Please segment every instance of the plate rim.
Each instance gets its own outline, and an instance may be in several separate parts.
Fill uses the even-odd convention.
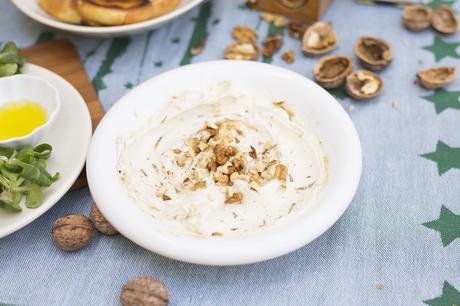
[[[41,66],[29,63],[26,63],[23,74],[28,75],[27,70],[30,69],[46,74],[51,75],[57,78],[70,89],[79,101],[80,108],[84,111],[84,115],[86,123],[82,122],[82,126],[86,126],[86,131],[87,135],[85,148],[81,151],[85,153],[76,161],[72,161],[78,164],[75,171],[64,185],[53,193],[48,196],[51,197],[49,203],[45,203],[33,210],[38,212],[29,216],[24,219],[19,219],[19,221],[15,222],[4,230],[0,230],[0,239],[12,234],[30,224],[40,217],[55,205],[67,193],[78,178],[85,165],[87,155],[92,134],[92,124],[90,112],[83,98],[76,88],[65,79],[56,73]],[[44,79],[49,82],[46,77],[41,77]]]
[[[291,252],[311,242],[326,232],[344,213],[351,203],[357,191],[362,173],[362,148],[358,133],[353,122],[347,113],[336,99],[318,85],[306,77],[288,69],[263,63],[243,61],[218,60],[198,63],[180,67],[162,73],[142,83],[120,98],[106,115],[96,131],[90,146],[87,162],[87,174],[89,186],[93,198],[99,205],[100,210],[115,227],[127,238],[147,250],[173,259],[196,264],[222,266],[248,264],[268,260]],[[331,212],[324,213],[324,209],[319,208],[315,214],[320,214],[322,218],[302,237],[283,242],[283,246],[277,247],[271,247],[258,244],[257,246],[249,245],[253,250],[257,247],[263,248],[260,253],[252,251],[240,252],[232,258],[210,258],[209,254],[202,252],[197,253],[197,247],[189,245],[196,243],[201,247],[209,247],[208,239],[202,240],[193,240],[177,236],[172,238],[167,235],[160,233],[149,234],[149,242],[127,223],[122,221],[114,215],[120,214],[108,209],[109,204],[103,204],[103,195],[107,186],[100,188],[96,182],[102,179],[92,167],[97,168],[95,159],[97,143],[104,142],[99,140],[99,131],[107,129],[105,121],[112,120],[112,115],[120,112],[124,105],[128,105],[133,102],[130,98],[137,90],[141,90],[148,86],[154,86],[157,80],[176,73],[180,70],[195,70],[200,67],[209,66],[216,70],[221,70],[216,65],[244,65],[246,69],[256,68],[271,69],[278,73],[307,82],[318,90],[325,97],[326,103],[336,111],[337,118],[341,118],[347,128],[347,135],[352,141],[348,150],[353,153],[352,158],[353,165],[346,168],[351,174],[347,177],[350,181],[345,187],[341,185],[337,190],[343,192],[338,200],[340,205],[332,207]],[[269,230],[265,231],[275,237],[278,242],[294,229],[299,229],[305,222],[297,222],[294,226],[273,232]],[[229,239],[219,245],[223,249],[231,249],[232,245],[247,244],[258,239],[242,237],[240,242],[235,244]],[[261,240],[267,242],[267,237],[265,233]],[[178,244],[178,242],[185,242],[185,246]],[[213,256],[220,252],[214,251]],[[231,244],[229,248],[225,243]],[[331,196],[336,200],[337,196]],[[133,214],[131,208],[129,214]],[[111,141],[113,136],[109,135]]]
[[[97,27],[78,25],[63,22],[49,15],[40,8],[48,17],[42,16],[29,7],[24,0],[11,0],[12,3],[24,14],[30,18],[40,23],[50,27],[64,31],[83,34],[94,35],[108,35],[125,34],[152,28],[156,26],[169,21],[187,12],[204,1],[205,0],[192,0],[187,4],[172,11],[164,15],[152,19],[137,23],[125,25]]]

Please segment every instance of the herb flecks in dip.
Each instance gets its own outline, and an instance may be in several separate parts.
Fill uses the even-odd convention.
[[[232,90],[230,82],[221,82],[207,93],[189,92],[171,99],[159,115],[148,119],[139,129],[121,137],[118,142],[118,160],[117,167],[121,182],[129,196],[149,214],[153,216],[163,231],[180,235],[191,235],[202,237],[240,235],[260,230],[290,220],[289,216],[311,207],[324,184],[327,174],[324,155],[319,140],[300,120],[285,101],[271,100],[267,98],[244,95]]]

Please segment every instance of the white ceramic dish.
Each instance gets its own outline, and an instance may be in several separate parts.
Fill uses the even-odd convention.
[[[211,265],[232,265],[252,263],[280,256],[303,246],[318,237],[334,224],[343,213],[353,198],[360,179],[362,163],[361,147],[358,135],[350,119],[338,102],[329,94],[315,83],[296,73],[274,66],[260,63],[240,61],[216,61],[185,66],[165,73],[145,82],[123,97],[110,111],[101,122],[93,137],[87,160],[87,173],[90,189],[95,200],[104,215],[123,235],[145,248],[162,255],[179,260],[193,263]],[[228,79],[233,85],[250,95],[256,96],[261,93],[272,96],[274,101],[283,99],[306,121],[323,142],[324,148],[329,157],[329,177],[316,206],[292,218],[286,225],[271,227],[264,231],[239,238],[218,237],[210,239],[201,239],[160,234],[157,230],[155,220],[140,209],[127,195],[119,182],[115,167],[116,161],[116,139],[128,131],[134,130],[140,125],[139,114],[154,114],[174,95],[180,94],[185,90],[194,89],[202,91],[208,90],[213,83]]]
[[[56,29],[86,36],[101,37],[108,37],[134,34],[160,27],[160,26],[185,13],[203,1],[204,0],[182,0],[182,1],[178,8],[160,17],[134,24],[118,26],[96,27],[70,24],[60,21],[49,15],[39,7],[37,0],[12,0],[12,2],[18,9],[31,18],[40,23]]]
[[[61,199],[64,194],[68,191],[79,175],[84,165],[89,144],[92,132],[92,127],[90,115],[86,105],[82,97],[74,87],[61,77],[50,71],[35,65],[30,64],[26,64],[23,70],[23,74],[44,79],[57,89],[62,101],[60,110],[49,130],[41,141],[52,145],[53,151],[48,163],[47,168],[50,173],[60,172],[60,178],[50,187],[45,189],[45,200],[41,206],[35,209],[28,209],[23,207],[22,213],[10,213],[0,208],[0,238],[12,233],[27,225],[43,214]]]
[[[0,146],[11,147],[20,147],[26,145],[34,145],[43,138],[43,137],[52,126],[59,111],[60,107],[60,98],[58,90],[46,80],[28,75],[21,74],[8,77],[0,78],[0,106],[13,102],[23,100],[32,101],[41,105],[47,112],[48,118],[45,124],[36,128],[32,132],[25,136],[12,138],[6,140],[0,141]]]

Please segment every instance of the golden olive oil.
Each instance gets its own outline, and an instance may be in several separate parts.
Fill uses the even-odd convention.
[[[47,111],[38,103],[26,100],[21,100],[1,105],[0,108],[0,140],[6,140],[12,138],[25,136],[29,134],[38,127],[46,123],[47,119]]]

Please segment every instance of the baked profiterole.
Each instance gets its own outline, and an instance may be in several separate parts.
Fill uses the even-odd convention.
[[[64,21],[70,22],[61,18],[62,14],[58,14],[56,10],[49,10],[59,5],[55,3],[67,3],[68,10],[75,8],[80,19],[80,23],[96,26],[112,26],[136,23],[154,18],[165,14],[176,8],[179,4],[181,0],[72,0],[39,0],[40,5],[50,14]],[[54,3],[53,6],[49,3]]]

